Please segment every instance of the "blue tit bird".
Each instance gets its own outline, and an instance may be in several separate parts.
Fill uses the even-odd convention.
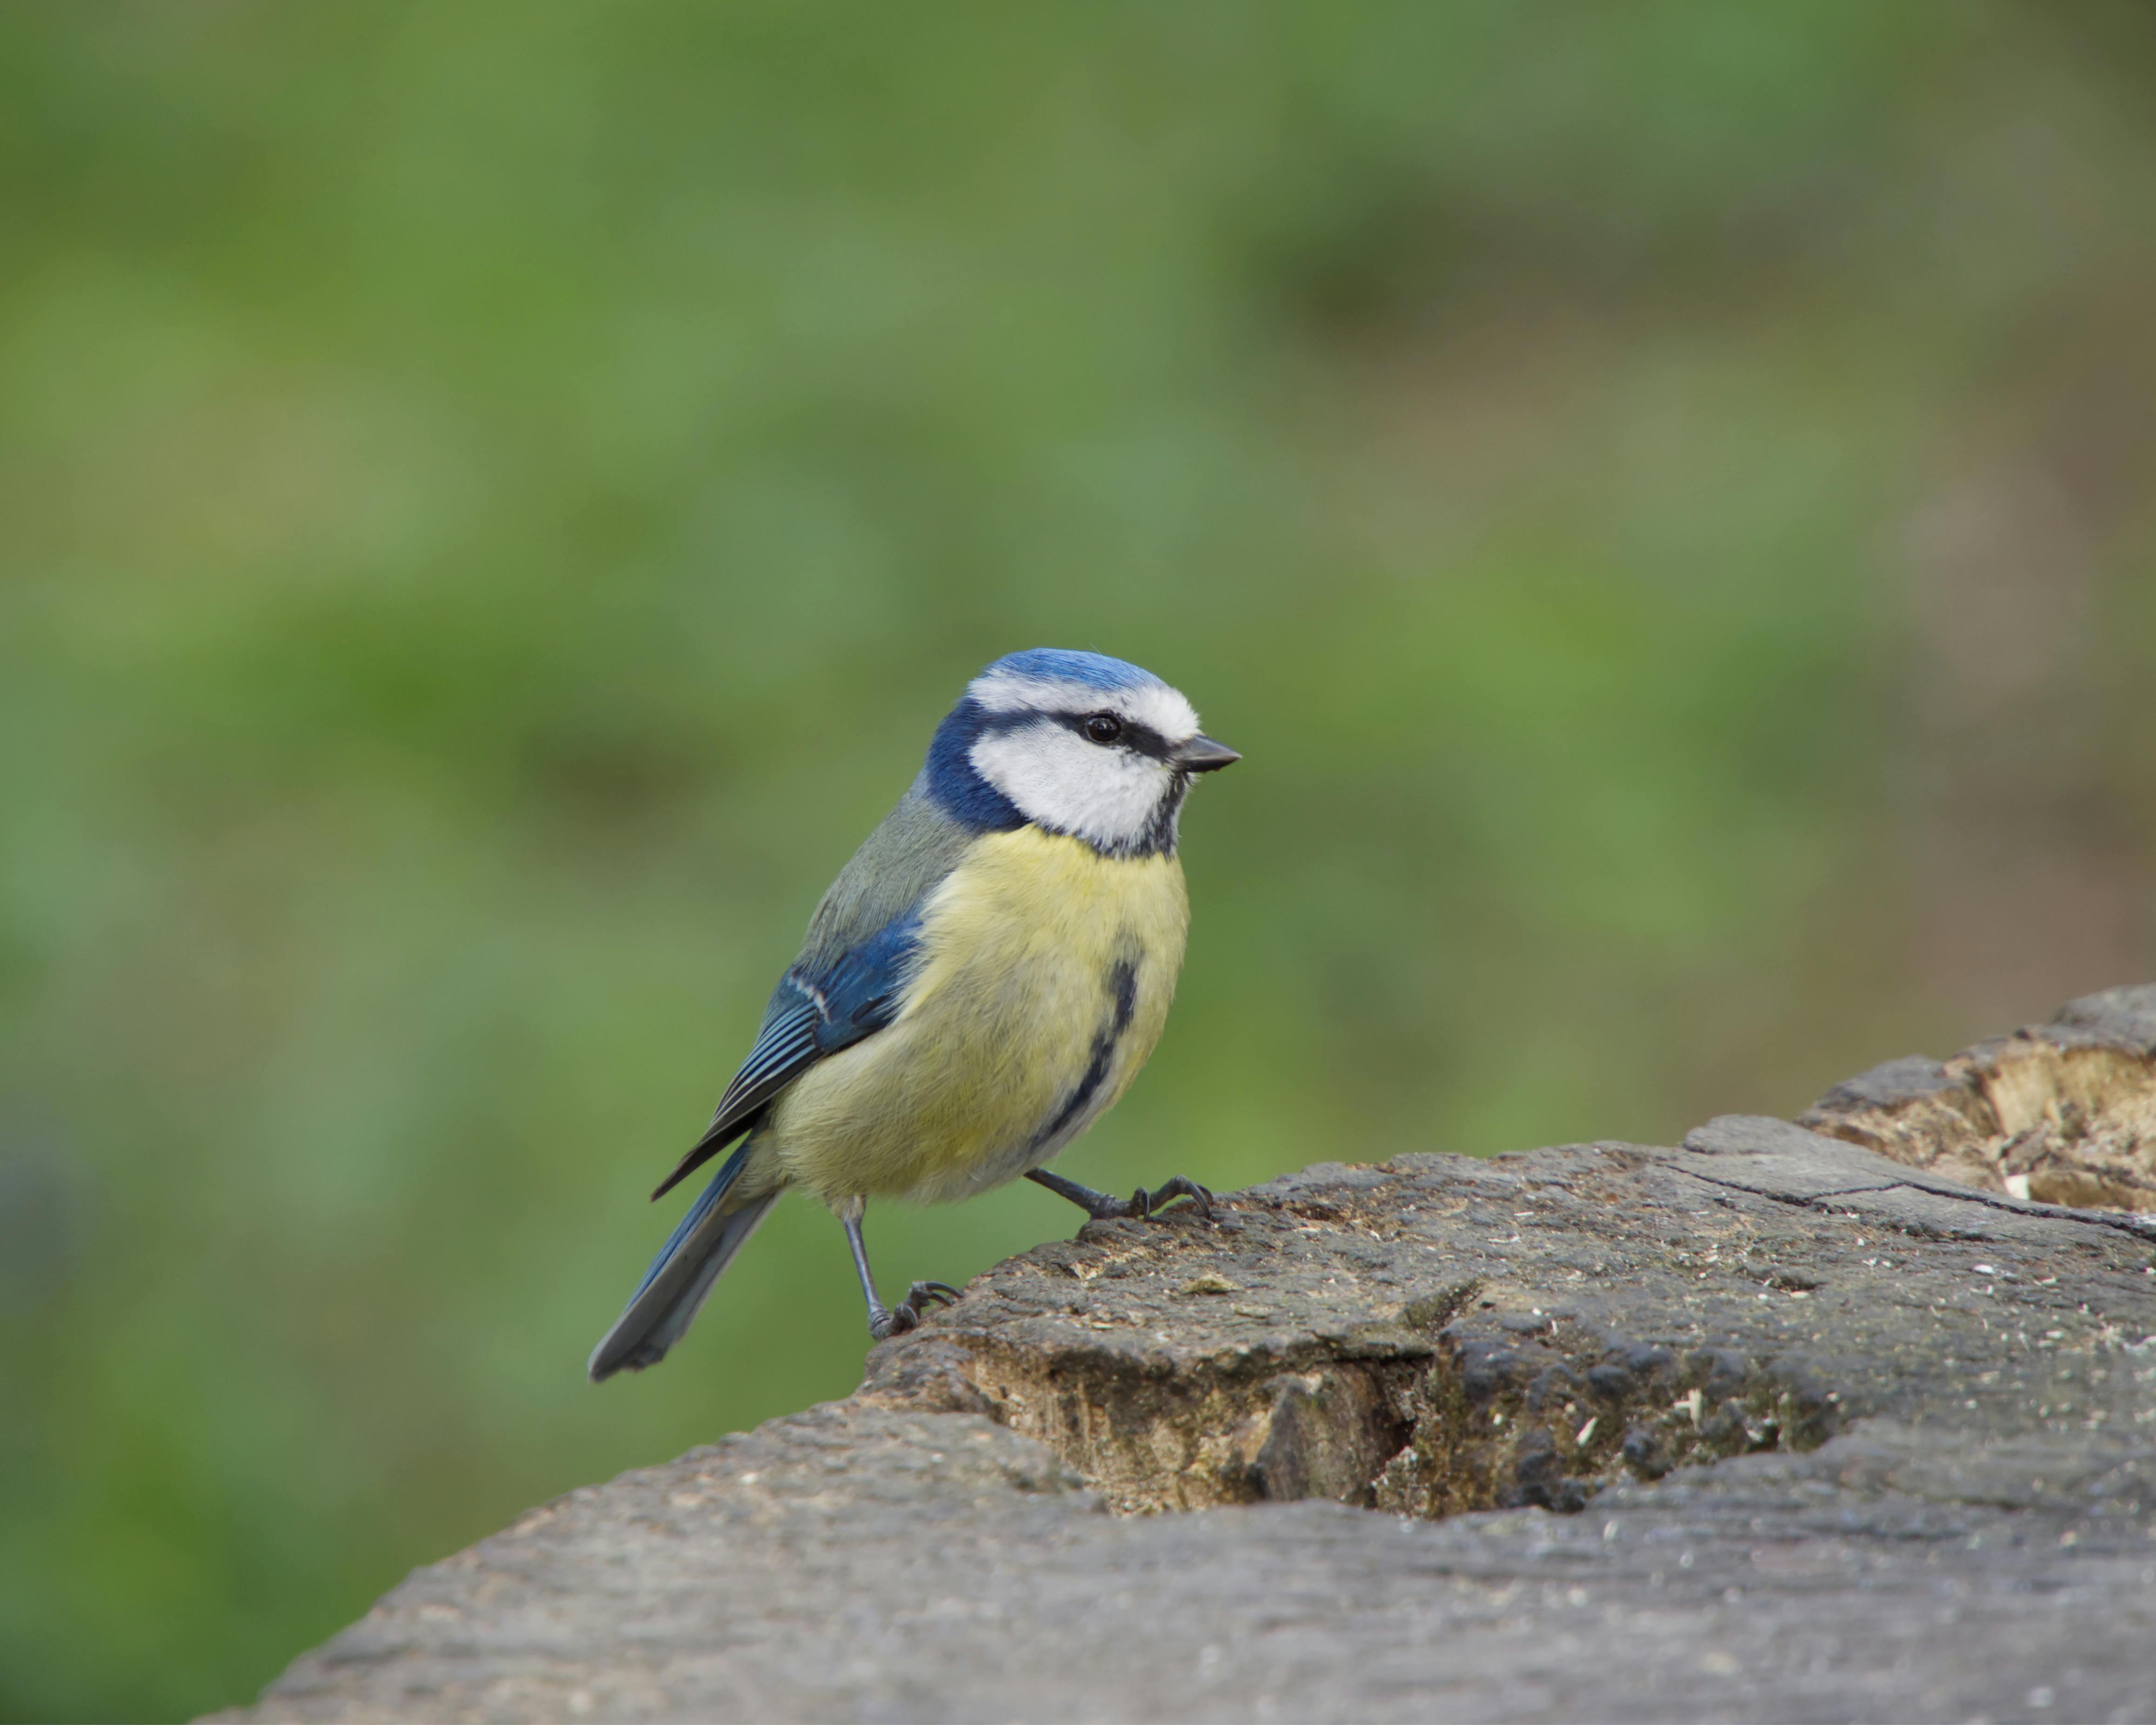
[[[1097,1217],[1147,1216],[1178,1198],[1207,1210],[1211,1194],[1183,1177],[1122,1200],[1050,1173],[1045,1165],[1122,1096],[1160,1037],[1184,953],[1188,903],[1177,851],[1180,811],[1194,778],[1240,757],[1204,734],[1184,696],[1138,666],[1089,652],[1035,649],[1002,658],[977,677],[935,731],[920,775],[837,878],[813,914],[803,949],[772,993],[757,1039],[699,1141],[653,1194],[655,1199],[737,1140],[740,1141],[657,1255],[624,1312],[589,1358],[593,1380],[654,1364],[686,1330],[719,1276],[787,1189],[802,1188],[824,1200],[844,1225],[876,1339],[916,1327],[926,1305],[958,1297],[947,1284],[917,1281],[895,1307],[880,1301],[861,1233],[870,1199],[955,1201],[1025,1175]]]

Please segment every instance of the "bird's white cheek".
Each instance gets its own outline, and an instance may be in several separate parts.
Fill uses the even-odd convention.
[[[978,770],[1034,822],[1111,845],[1132,843],[1144,833],[1168,786],[1168,770],[1149,759],[1090,743],[1059,725],[1044,724],[985,737],[974,745],[971,759]]]

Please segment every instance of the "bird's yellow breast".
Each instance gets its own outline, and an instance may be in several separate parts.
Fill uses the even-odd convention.
[[[927,901],[921,928],[921,957],[898,1016],[887,1029],[811,1069],[775,1106],[767,1131],[788,1181],[811,1187],[832,1203],[855,1194],[940,1201],[966,1196],[1040,1166],[1120,1096],[1152,1051],[1163,1029],[1185,947],[1188,908],[1180,865],[1172,855],[1106,859],[1081,841],[1029,827],[983,836]]]

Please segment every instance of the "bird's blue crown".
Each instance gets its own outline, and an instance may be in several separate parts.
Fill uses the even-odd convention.
[[[973,686],[994,680],[1074,684],[1103,692],[1149,685],[1165,686],[1158,677],[1140,667],[1110,656],[1086,651],[1045,648],[1024,650],[1006,655],[986,668]]]

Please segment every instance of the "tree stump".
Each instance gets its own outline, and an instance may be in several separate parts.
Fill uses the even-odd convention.
[[[2041,1196],[2156,1206],[2156,986],[2078,1001],[2052,1024],[1940,1062],[1898,1061],[1835,1090],[1799,1124],[1724,1117],[1671,1148],[1599,1142],[1495,1158],[1409,1154],[1373,1167],[1325,1163],[1221,1200],[1215,1221],[1101,1222],[993,1268],[919,1331],[876,1347],[857,1394],[564,1497],[408,1580],[231,1719],[1229,1719],[2152,1718],[2156,1710],[2156,1219],[2121,1209],[2066,1208]]]

